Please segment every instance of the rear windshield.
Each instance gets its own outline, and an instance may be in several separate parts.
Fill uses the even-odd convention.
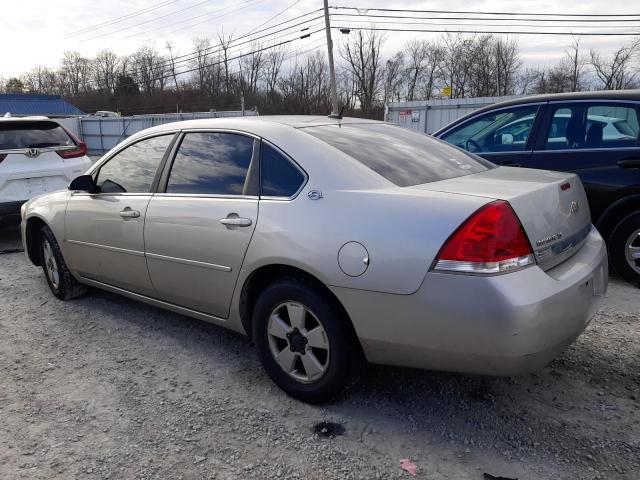
[[[4,122],[0,121],[0,150],[13,149],[36,148],[42,148],[56,146],[64,146],[75,145],[75,143],[61,126],[55,122],[47,121],[34,121]]]
[[[344,124],[303,128],[304,131],[347,154],[395,184],[402,187],[432,182],[481,172],[494,167],[492,163],[429,136],[392,125],[382,124]]]

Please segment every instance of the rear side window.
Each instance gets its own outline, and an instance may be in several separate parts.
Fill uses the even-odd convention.
[[[248,194],[249,187],[247,180],[249,168],[253,154],[253,139],[243,135],[228,133],[205,132],[187,133],[181,143],[171,169],[166,189],[166,193],[201,194],[239,195]]]
[[[427,183],[480,172],[495,167],[491,163],[438,140],[430,136],[410,131],[397,126],[382,124],[344,124],[303,128],[303,131],[325,142],[352,157],[393,183],[401,187]]]
[[[101,193],[148,193],[152,184],[158,168],[165,153],[174,136],[174,134],[149,138],[133,144],[118,153],[105,163],[99,170],[96,181]]]
[[[607,148],[625,148],[637,146],[640,134],[640,129],[637,110],[633,106],[616,103],[606,104],[576,102],[556,106],[546,136],[545,150],[565,150]]]
[[[76,144],[61,126],[55,122],[49,121],[21,121],[19,122],[0,122],[0,150],[35,148],[42,148],[58,146],[71,146]]]
[[[262,147],[261,176],[261,195],[265,196],[286,197],[292,197],[300,188],[305,181],[305,177],[297,167],[288,159],[274,148],[263,142]]]

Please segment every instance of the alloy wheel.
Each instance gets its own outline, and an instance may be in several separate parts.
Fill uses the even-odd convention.
[[[640,274],[640,228],[631,234],[627,240],[625,244],[625,254],[627,261],[629,265],[636,273]]]
[[[276,306],[270,313],[267,330],[270,351],[276,362],[283,371],[300,383],[313,383],[321,379],[326,372],[329,365],[330,355],[330,348],[327,334],[322,324],[314,313],[307,307],[301,303],[292,301],[286,301]]]
[[[58,289],[60,284],[60,277],[56,260],[50,244],[45,238],[43,241],[43,259],[46,269],[47,275],[52,284],[55,289]]]

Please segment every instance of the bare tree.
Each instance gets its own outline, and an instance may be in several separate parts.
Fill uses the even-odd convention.
[[[517,43],[515,39],[508,39],[492,37],[492,51],[496,62],[495,73],[496,82],[495,95],[499,96],[513,94],[515,90],[516,75],[520,68],[522,63],[519,57],[519,51]]]
[[[429,43],[425,40],[411,40],[405,43],[403,50],[406,54],[405,56],[407,84],[407,101],[415,100],[416,90],[419,80],[422,76],[424,71],[427,67],[427,63],[429,58]]]
[[[615,89],[624,89],[636,86],[636,80],[638,76],[638,68],[633,69],[633,62],[640,53],[640,38],[629,45],[620,47],[611,57],[605,58],[599,53],[593,50],[590,51],[591,64],[600,83],[599,87],[606,90]]]
[[[58,77],[56,72],[45,66],[37,66],[21,77],[26,88],[31,92],[50,94],[58,93],[59,87]]]
[[[397,52],[393,57],[386,62],[383,74],[384,79],[383,94],[383,103],[385,104],[390,101],[400,101],[403,80],[404,64],[404,57],[403,52]]]
[[[167,63],[165,58],[159,54],[153,46],[142,46],[131,57],[131,61],[137,82],[141,86],[145,92],[150,93],[157,91],[163,91],[166,83],[167,75]]]
[[[167,68],[173,79],[175,87],[176,92],[179,92],[179,86],[177,78],[176,66],[175,59],[178,52],[174,53],[173,46],[171,42],[167,40],[165,48],[169,51],[168,63]]]
[[[245,96],[249,96],[254,97],[257,92],[258,82],[261,76],[266,58],[264,51],[260,51],[262,48],[260,44],[256,43],[252,43],[250,49],[251,49],[250,53],[240,58],[239,57],[240,77],[240,81],[242,92]]]
[[[90,61],[78,52],[72,51],[68,51],[63,54],[61,73],[65,90],[74,95],[77,95],[81,92],[87,92],[90,88]]]
[[[340,53],[347,66],[354,78],[357,89],[356,93],[362,110],[365,114],[370,114],[374,105],[380,86],[382,77],[381,70],[380,48],[383,41],[383,37],[375,31],[369,31],[365,33],[361,30],[357,30],[353,36],[353,40],[348,42],[340,49]]]
[[[93,62],[93,75],[95,84],[97,88],[109,93],[113,93],[115,89],[120,63],[120,58],[112,50],[106,49],[98,52]]]
[[[284,59],[288,49],[284,46],[279,46],[267,51],[263,67],[263,75],[265,79],[267,87],[267,94],[272,98],[276,89],[278,79],[280,75]]]
[[[224,68],[225,84],[225,89],[229,92],[231,85],[231,81],[229,69],[229,51],[233,39],[233,35],[225,36],[224,31],[217,34],[219,43],[222,53],[221,55]]]
[[[573,40],[569,47],[565,51],[565,57],[563,60],[566,64],[570,73],[570,91],[580,91],[584,88],[583,79],[584,68],[587,62],[585,58],[580,52],[580,37],[573,37]]]

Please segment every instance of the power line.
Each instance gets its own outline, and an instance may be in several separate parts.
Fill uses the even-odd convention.
[[[483,23],[478,23],[440,22],[415,22],[403,20],[404,21],[392,21],[370,20],[366,18],[364,19],[355,19],[343,20],[346,21],[352,21],[360,23],[381,24],[421,25],[434,25],[459,26],[466,27],[468,26],[493,28],[497,26]],[[569,24],[557,25],[542,25],[520,24],[500,24],[499,27],[542,28],[584,28],[584,25]],[[639,25],[602,25],[600,26],[589,26],[593,29],[609,29],[632,28],[639,28]],[[468,19],[460,19],[464,21]]]
[[[250,35],[246,33],[235,39],[231,40],[227,45],[226,49],[233,49],[245,44],[257,41],[271,36],[297,27],[304,26],[307,28],[311,28],[316,25],[312,23],[322,18],[322,16],[315,17],[257,37],[254,37],[254,35],[264,32],[319,11],[315,10],[267,28],[257,31]],[[168,60],[164,66],[170,66],[177,63],[182,64],[195,59],[200,55],[213,55],[225,51],[222,42],[200,50],[177,56],[172,61]],[[238,43],[234,43],[250,36],[254,38]]]
[[[305,26],[298,32],[305,32],[316,27],[319,22],[311,23],[323,17],[320,16],[316,17],[254,38],[256,33],[273,29],[280,25],[287,23],[308,15],[317,11],[308,12],[308,13],[266,28],[256,32],[249,36],[254,37],[242,42],[233,44],[228,46],[228,50],[234,50],[241,46],[264,38],[271,37],[278,33],[287,31],[300,26]],[[200,51],[193,52],[176,57],[172,60],[166,60],[154,66],[157,69],[168,69],[175,70],[176,65],[183,66],[189,62],[195,60],[200,55],[213,55],[222,52],[223,49],[212,51],[212,49],[223,46],[219,44],[207,48]],[[128,69],[119,71],[117,75],[125,75],[134,76],[137,72],[137,68],[130,68]],[[151,81],[156,81],[160,79],[170,78],[174,76],[173,71],[162,78],[148,80]],[[285,34],[273,38],[275,39],[283,38],[295,32],[289,32]],[[188,72],[180,72],[176,71],[175,76]],[[245,34],[237,39],[240,39],[248,36]],[[226,59],[229,61],[239,57],[235,57]],[[197,70],[197,68],[187,71],[189,72]],[[97,84],[95,80],[90,83]],[[274,45],[267,47],[272,49]],[[307,36],[302,34],[301,38]],[[299,39],[297,37],[291,40]]]
[[[125,15],[100,23],[71,32],[64,36],[63,38],[70,38],[92,30],[98,29],[130,19],[146,13],[163,7],[178,1],[179,0],[166,0],[140,10],[135,11]]]
[[[626,33],[618,32],[556,32],[534,31],[499,31],[477,30],[469,30],[417,29],[404,29],[390,28],[368,27],[351,27],[347,25],[341,26],[332,26],[332,29],[363,30],[378,31],[403,32],[423,33],[458,33],[481,34],[497,34],[520,35],[549,35],[572,36],[578,35],[583,36],[633,36],[640,35],[640,31]]]
[[[284,9],[273,16],[261,24],[255,27],[251,30],[245,33],[244,35],[247,35],[262,27],[270,22],[275,18],[276,18],[281,15],[300,2],[302,0],[296,0],[293,2]]]
[[[191,9],[209,2],[211,0],[204,0],[197,3],[163,15],[138,23],[136,27],[153,22],[157,21],[157,20],[175,15],[186,10]],[[102,38],[108,36],[121,32],[130,28],[129,26],[125,27],[91,37],[79,40],[82,42],[87,42],[98,38]]]
[[[421,17],[400,15],[388,15],[353,13],[332,13],[331,17],[367,17],[378,18],[417,19],[440,20],[478,20],[490,22],[505,21],[540,22],[550,23],[553,22],[565,22],[569,21],[573,22],[596,23],[629,22],[640,22],[640,18],[634,19],[596,19],[590,18],[586,19],[578,18],[574,19],[558,18],[550,19],[535,17],[537,18],[512,18],[514,17],[501,18],[458,16]]]
[[[333,6],[332,9],[338,9],[355,10],[359,12],[364,11],[407,12],[417,13],[468,14],[497,15],[514,16],[547,16],[570,17],[640,17],[640,13],[626,14],[578,14],[556,13],[528,13],[520,12],[470,11],[448,10],[432,10],[410,9],[377,8],[365,7]]]
[[[252,51],[234,56],[223,60],[207,64],[207,67],[210,67],[235,60],[267,50],[291,43],[291,42],[307,38],[316,33],[324,31],[324,29],[319,29],[298,37],[289,39],[281,42]],[[148,79],[147,82],[154,82],[167,79],[173,77],[173,73],[167,75],[163,75],[152,79]],[[181,75],[199,70],[199,68],[198,67],[180,71],[175,73],[175,76]]]
[[[163,30],[169,27],[183,23],[192,21],[199,18],[210,17],[211,15],[233,7],[239,7],[221,15],[217,15],[194,23],[187,23],[187,24],[170,31],[163,31],[162,36],[164,37],[171,34],[197,25],[215,20],[244,9],[248,7],[264,1],[265,0],[247,0],[236,4],[229,5],[219,9],[201,14],[174,22],[156,27],[146,31],[133,33],[124,37],[124,39],[146,34],[160,30]]]

